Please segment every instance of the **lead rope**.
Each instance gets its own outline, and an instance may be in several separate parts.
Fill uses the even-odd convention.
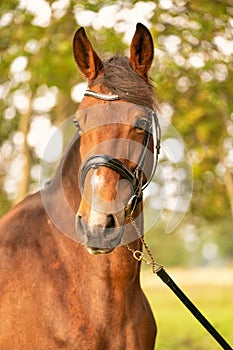
[[[133,216],[130,216],[128,217],[136,232],[140,240],[146,251],[149,258],[150,259],[146,259],[142,251],[133,249],[127,244],[124,245],[127,247],[127,248],[132,254],[134,258],[138,261],[142,261],[147,264],[152,266],[152,270],[155,275],[163,266],[155,261],[154,257],[145,241],[143,236],[142,236],[138,226],[132,217]]]
[[[163,282],[169,286],[169,287],[176,295],[180,300],[188,309],[193,315],[212,336],[217,342],[224,350],[233,350],[232,348],[220,334],[212,325],[202,314],[197,308],[176,284],[164,269],[164,266],[156,262],[147,244],[142,236],[139,228],[134,220],[131,215],[127,217],[129,219],[133,226],[148,255],[149,259],[146,259],[142,251],[133,249],[127,244],[125,244],[126,248],[131,252],[134,258],[138,261],[142,261],[152,266],[153,273],[158,275]]]

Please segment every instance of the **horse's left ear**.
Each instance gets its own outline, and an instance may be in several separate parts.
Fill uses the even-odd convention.
[[[94,50],[89,40],[86,35],[85,31],[83,27],[80,27],[76,32],[74,36],[73,43],[73,52],[75,60],[82,74],[90,81],[94,80],[97,76],[103,65],[101,60],[98,55]]]
[[[152,37],[148,29],[141,23],[137,23],[136,30],[130,46],[130,63],[132,67],[143,79],[147,80],[147,74],[151,66],[153,60],[154,54],[154,47]]]

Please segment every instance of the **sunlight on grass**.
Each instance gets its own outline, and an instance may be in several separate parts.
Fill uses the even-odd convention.
[[[155,350],[204,350],[209,349],[214,350],[222,349],[219,345],[178,299],[173,293],[159,278],[148,271],[143,271],[142,285],[152,308],[158,327],[158,332]],[[167,271],[184,292],[224,338],[231,346],[233,343],[233,334],[232,330],[233,320],[233,295],[232,290],[233,285],[226,284],[224,285],[218,285],[208,284],[208,276],[205,284],[195,284],[179,281],[175,278],[173,272]]]

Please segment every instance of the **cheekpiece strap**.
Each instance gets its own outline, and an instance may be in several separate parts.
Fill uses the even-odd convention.
[[[87,89],[84,95],[85,96],[90,96],[101,100],[110,101],[118,100],[121,98],[118,95],[114,94],[104,94],[100,93]]]

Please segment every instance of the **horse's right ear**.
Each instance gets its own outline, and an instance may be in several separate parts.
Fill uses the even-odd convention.
[[[153,59],[154,53],[154,49],[152,37],[148,29],[141,23],[137,23],[136,30],[130,46],[130,63],[132,67],[136,72],[139,75],[145,80],[147,81],[147,74],[151,66]]]
[[[94,50],[89,40],[86,35],[85,31],[83,27],[80,27],[76,32],[74,36],[73,43],[73,52],[75,60],[81,72],[89,81],[90,82],[96,78],[103,65],[101,60],[97,54]]]

